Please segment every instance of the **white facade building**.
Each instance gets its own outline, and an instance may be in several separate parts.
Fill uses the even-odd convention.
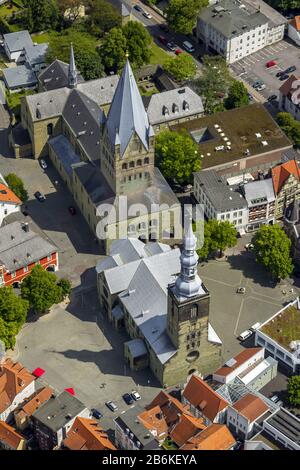
[[[206,45],[207,49],[215,51],[224,57],[229,64],[233,63],[267,46],[283,39],[285,29],[286,19],[276,11],[262,1],[255,2],[252,0],[221,0],[219,3],[211,2],[210,6],[202,10],[198,19],[197,26],[197,38]]]
[[[300,77],[292,74],[282,85],[279,90],[279,107],[280,111],[290,113],[295,119],[300,120]]]

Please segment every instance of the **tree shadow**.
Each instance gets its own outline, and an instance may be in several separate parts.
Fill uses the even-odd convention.
[[[242,272],[243,276],[247,279],[251,279],[254,283],[264,287],[276,287],[277,283],[270,275],[263,266],[256,262],[254,254],[246,252],[241,253],[236,255],[231,255],[226,258],[232,270],[236,270]]]

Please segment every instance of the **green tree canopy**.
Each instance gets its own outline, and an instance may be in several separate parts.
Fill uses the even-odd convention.
[[[300,7],[300,3],[299,0],[267,0],[267,4],[268,3],[274,8],[281,11],[286,11],[295,9],[295,10]]]
[[[193,178],[192,177],[193,172],[200,170],[201,164],[198,152],[198,146],[186,131],[180,132],[175,132],[167,130],[162,132],[157,136],[155,150],[157,164],[166,178],[169,178],[177,181],[182,184],[191,183]]]
[[[286,134],[293,142],[295,146],[300,148],[300,121],[297,120],[293,118],[291,114],[286,112],[279,112],[276,117],[277,122],[282,129]]]
[[[179,33],[186,34],[191,34],[193,29],[196,24],[198,14],[200,13],[201,9],[208,5],[208,0],[170,0],[167,7],[164,11],[167,18],[167,22],[171,29]]]
[[[52,29],[56,29],[60,17],[58,5],[56,0],[22,0],[25,8],[24,13],[24,21],[27,28],[30,32],[37,32]]]
[[[58,59],[68,63],[70,56],[70,45],[73,43],[76,66],[83,76],[85,80],[90,80],[104,76],[104,69],[96,49],[96,41],[94,37],[86,33],[81,32],[71,28],[63,33],[51,36],[47,58],[47,62],[50,63],[54,60]]]
[[[69,280],[65,278],[61,278],[57,283],[58,286],[62,289],[62,293],[63,297],[70,295],[71,289],[71,284]]]
[[[226,249],[230,247],[234,247],[237,242],[237,232],[234,226],[230,222],[226,221],[220,221],[213,219],[207,221],[204,225],[204,243],[202,248],[197,251],[198,255],[201,259],[207,259],[209,255],[214,254],[218,249],[219,253],[220,258]]]
[[[277,224],[273,225],[264,225],[257,231],[252,240],[257,261],[265,267],[275,279],[284,279],[289,276],[293,269],[292,258],[291,260],[290,252],[291,242],[281,227]]]
[[[115,27],[121,27],[121,16],[117,9],[110,3],[105,0],[90,0],[88,4],[89,6],[89,14],[87,20],[87,24],[90,28],[93,33],[101,36]]]
[[[206,114],[212,114],[215,112],[224,110],[223,101],[227,94],[232,83],[233,79],[230,74],[225,59],[219,56],[204,56],[202,71],[202,75],[196,83],[198,94],[203,97],[204,103],[204,109]]]
[[[107,71],[113,70],[115,72],[120,72],[124,66],[126,61],[126,57],[127,43],[126,39],[121,28],[112,28],[109,33],[104,39],[100,48],[100,56],[103,63]]]
[[[26,202],[28,199],[28,194],[25,188],[24,189],[24,184],[21,178],[19,178],[16,174],[12,173],[9,174],[4,177],[10,189],[11,189],[22,202]]]
[[[227,109],[231,109],[240,107],[245,106],[249,104],[249,97],[247,89],[243,83],[237,80],[234,80],[232,84],[230,85],[227,98],[225,100],[225,108]]]
[[[288,379],[287,389],[288,393],[288,398],[291,405],[295,406],[299,406],[300,404],[300,375],[296,375],[291,377]]]
[[[164,65],[164,69],[177,80],[180,81],[192,79],[195,77],[196,71],[196,63],[191,55],[184,53],[182,53],[177,56],[173,58],[168,59]]]
[[[21,286],[22,297],[27,300],[32,308],[37,312],[44,312],[49,309],[55,304],[59,303],[63,298],[63,288],[58,284],[56,275],[45,270],[40,265],[36,265],[32,270],[29,276],[24,279]]]
[[[25,322],[27,314],[29,307],[29,302],[26,300],[21,298],[15,294],[12,287],[0,287],[0,338],[4,343],[7,348],[12,348],[15,343],[15,337],[18,333]]]

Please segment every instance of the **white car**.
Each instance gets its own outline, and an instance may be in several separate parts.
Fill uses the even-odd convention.
[[[140,394],[136,391],[132,391],[131,394],[132,398],[136,401],[140,400],[141,398]]]
[[[244,341],[252,335],[252,332],[249,330],[245,330],[245,331],[241,333],[238,337],[238,338],[240,341]]]
[[[265,86],[267,85],[264,84],[260,85],[257,87],[256,88],[257,91],[261,91],[265,89],[267,87]]]
[[[153,16],[149,13],[145,11],[143,12],[143,16],[144,16],[149,19],[153,18],[151,17]]]
[[[47,169],[48,166],[47,165],[46,161],[44,159],[40,159],[40,164],[42,168],[43,169]]]
[[[252,243],[247,243],[245,246],[246,250],[249,251],[253,250],[254,246]]]

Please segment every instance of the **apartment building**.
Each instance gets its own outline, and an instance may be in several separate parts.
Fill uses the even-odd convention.
[[[292,74],[282,85],[279,90],[279,107],[280,111],[290,113],[295,119],[300,120],[300,77]]]
[[[248,223],[245,231],[253,231],[257,229],[262,225],[269,224],[273,224],[275,221],[275,197],[272,179],[269,178],[248,183],[243,186],[244,195],[247,202],[249,212],[248,215]]]
[[[197,24],[197,36],[199,41],[205,44],[208,51],[216,52],[224,57],[229,64],[233,63],[267,46],[283,39],[285,29],[286,19],[276,11],[262,1],[255,2],[252,0],[222,0],[209,6],[201,11]]]

